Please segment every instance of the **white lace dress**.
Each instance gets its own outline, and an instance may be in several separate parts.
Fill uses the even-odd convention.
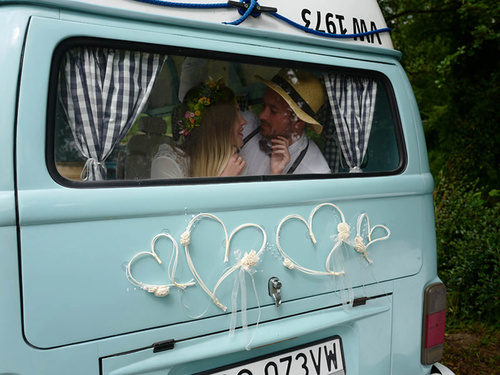
[[[151,179],[185,178],[189,176],[189,158],[182,150],[173,148],[167,144],[162,144],[159,148],[157,154],[154,156],[151,167]]]

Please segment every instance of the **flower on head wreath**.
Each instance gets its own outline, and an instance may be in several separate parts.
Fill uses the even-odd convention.
[[[185,112],[177,122],[180,130],[179,134],[183,136],[185,140],[188,138],[193,130],[201,125],[202,117],[205,110],[209,106],[227,98],[227,93],[224,92],[226,87],[222,77],[218,81],[210,81],[202,85],[195,87],[194,91],[195,95],[193,96],[190,91],[187,95],[187,99],[183,106],[186,110]]]

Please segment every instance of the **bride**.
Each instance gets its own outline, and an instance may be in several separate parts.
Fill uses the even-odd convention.
[[[210,82],[196,86],[188,91],[182,104],[180,113],[182,117],[178,124],[183,141],[180,146],[174,147],[162,143],[152,161],[151,178],[156,179],[194,177],[235,176],[242,174],[246,164],[239,154],[239,150],[243,145],[243,126],[247,123],[241,115],[236,100],[234,92],[220,80],[216,82]]]

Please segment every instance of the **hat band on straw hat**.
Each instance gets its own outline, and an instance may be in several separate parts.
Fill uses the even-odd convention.
[[[301,109],[306,113],[313,118],[315,117],[315,113],[309,105],[293,87],[292,85],[280,76],[277,75],[272,78],[272,81],[282,88],[298,106]]]

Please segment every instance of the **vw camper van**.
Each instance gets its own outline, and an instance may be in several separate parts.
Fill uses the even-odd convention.
[[[432,194],[433,180],[429,170],[423,131],[416,102],[376,0],[238,1],[198,0],[171,1],[149,0],[0,0],[0,240],[0,374],[5,375],[181,375],[185,374],[294,375],[387,375],[452,374],[438,362],[442,358],[446,312],[445,287],[438,278]],[[222,164],[216,173],[197,173],[197,152],[209,145],[228,145],[215,136],[225,123],[231,124],[230,153],[210,151],[203,156]],[[223,88],[230,88],[223,117],[210,119],[208,113],[218,106]],[[190,146],[208,123],[215,128],[195,147]],[[279,116],[289,131],[279,134],[273,122]],[[237,163],[237,173],[222,173]]]

